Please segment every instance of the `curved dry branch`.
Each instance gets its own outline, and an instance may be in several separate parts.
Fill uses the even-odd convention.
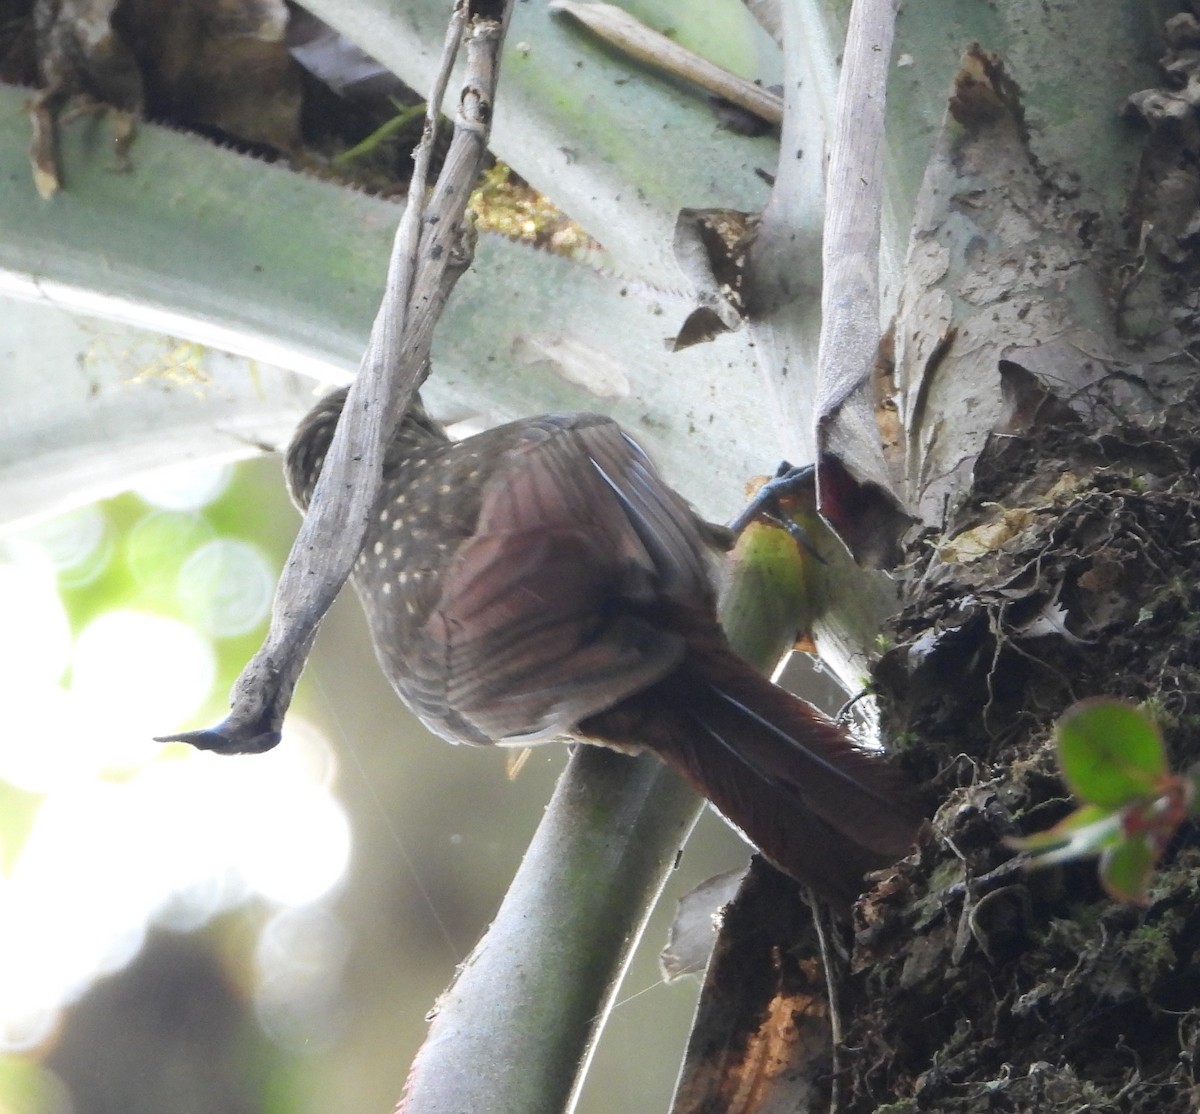
[[[281,724],[323,616],[345,582],[358,555],[381,484],[384,448],[426,371],[433,330],[453,286],[471,256],[462,218],[485,152],[499,70],[499,56],[513,0],[506,0],[492,18],[477,14],[462,0],[454,9],[439,70],[429,101],[429,113],[405,212],[396,235],[384,297],[311,504],[279,581],[267,639],[233,686],[230,715],[214,728],[166,737],[223,753],[260,752],[278,744]],[[424,205],[425,177],[436,132],[437,115],[465,27],[467,68],[450,150],[428,205]]]

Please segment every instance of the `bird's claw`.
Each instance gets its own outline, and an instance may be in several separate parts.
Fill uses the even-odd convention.
[[[762,485],[744,509],[730,524],[729,529],[737,536],[755,519],[764,519],[786,530],[803,550],[822,564],[827,563],[814,546],[809,534],[784,507],[784,500],[801,492],[806,496],[811,495],[815,486],[815,465],[794,466],[785,460],[779,465],[773,478]]]

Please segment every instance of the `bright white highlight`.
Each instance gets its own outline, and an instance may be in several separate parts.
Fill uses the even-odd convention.
[[[151,922],[192,929],[252,897],[308,912],[305,949],[336,957],[340,947],[336,921],[321,921],[315,904],[335,889],[346,870],[351,848],[350,824],[330,790],[337,774],[333,751],[318,731],[291,715],[280,747],[266,755],[225,758],[151,740],[194,720],[211,696],[216,670],[212,637],[242,632],[260,622],[269,603],[272,576],[261,550],[245,542],[213,540],[204,522],[179,514],[160,514],[144,523],[145,576],[130,562],[140,593],[167,600],[190,566],[192,602],[204,616],[204,632],[175,619],[130,608],[108,611],[90,622],[73,641],[55,575],[91,567],[111,544],[104,514],[80,513],[0,544],[0,605],[8,638],[0,639],[0,694],[7,724],[0,736],[0,779],[28,796],[13,795],[19,853],[0,877],[0,1052],[35,1048],[53,1032],[60,1012],[98,977],[124,966],[137,952]],[[273,982],[273,1016],[287,1016],[289,992],[314,1005],[328,1000],[330,982],[302,972],[312,956],[263,965]],[[327,977],[337,981],[341,961],[335,959]],[[173,579],[170,556],[180,561],[179,581]]]
[[[77,730],[86,733],[93,760],[100,768],[139,765],[156,757],[160,748],[151,738],[194,715],[208,696],[215,679],[215,658],[211,645],[192,628],[177,620],[130,610],[107,611],[83,630],[76,641],[72,662],[70,692],[79,721]]]
[[[137,952],[148,924],[155,919],[179,928],[194,927],[255,895],[284,906],[312,904],[335,887],[345,872],[350,852],[350,829],[342,808],[311,775],[330,767],[312,752],[326,746],[314,729],[303,725],[296,746],[288,738],[271,754],[230,758],[204,754],[179,747],[161,748],[159,758],[125,781],[91,780],[46,796],[11,876],[0,880],[0,1050],[30,1047],[45,1036],[59,1008],[76,998],[97,976],[122,967]]]
[[[0,684],[4,686],[4,700],[18,699],[31,688],[58,682],[67,664],[71,643],[68,621],[58,595],[54,566],[40,546],[9,546],[9,558],[4,560],[4,551],[0,549],[0,598],[3,602],[5,637],[0,639]]]
[[[215,468],[199,469],[190,465],[166,471],[145,481],[134,491],[142,500],[156,507],[171,510],[196,510],[218,499],[228,486],[232,475],[232,467],[226,464]]]

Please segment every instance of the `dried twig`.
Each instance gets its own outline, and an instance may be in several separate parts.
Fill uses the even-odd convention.
[[[564,12],[577,19],[597,35],[639,61],[690,82],[742,108],[769,123],[778,125],[783,119],[783,102],[780,96],[722,68],[647,26],[616,5],[604,3],[580,3],[575,0],[550,0],[549,9]]]
[[[229,717],[214,728],[166,737],[220,752],[253,752],[269,749],[279,741],[281,724],[323,616],[350,574],[380,489],[384,446],[426,372],[432,333],[452,287],[469,260],[470,249],[463,216],[486,146],[498,73],[498,59],[513,0],[471,4],[458,0],[453,12],[438,73],[429,100],[425,132],[417,152],[409,200],[395,238],[383,300],[311,504],[279,581],[268,638],[234,684]],[[467,68],[451,146],[432,196],[425,205],[426,180],[440,106],[465,29]]]

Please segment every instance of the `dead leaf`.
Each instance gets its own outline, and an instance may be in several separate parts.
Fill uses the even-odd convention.
[[[1004,544],[1016,536],[1033,521],[1033,512],[1027,508],[998,508],[998,515],[991,520],[961,532],[938,547],[938,556],[947,563],[966,564],[993,553]]]

